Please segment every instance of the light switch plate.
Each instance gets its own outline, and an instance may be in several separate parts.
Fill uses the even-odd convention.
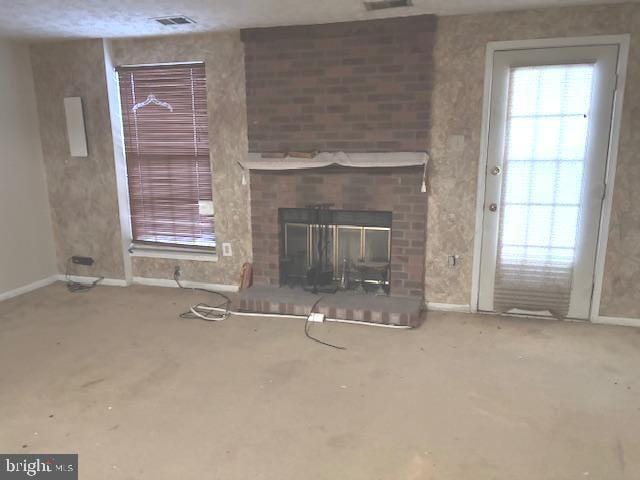
[[[232,256],[232,250],[231,243],[223,243],[222,246],[222,252],[223,256]]]

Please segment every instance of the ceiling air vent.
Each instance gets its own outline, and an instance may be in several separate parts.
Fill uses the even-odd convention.
[[[165,26],[177,25],[194,24],[197,23],[190,18],[185,16],[179,15],[180,16],[157,17],[152,19]]]
[[[367,11],[381,10],[386,9],[401,7],[407,7],[412,6],[412,0],[376,0],[374,1],[365,1],[364,5]]]

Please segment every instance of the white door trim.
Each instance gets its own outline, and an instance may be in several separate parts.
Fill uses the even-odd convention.
[[[491,42],[487,44],[485,60],[485,73],[482,117],[480,154],[478,168],[476,203],[476,215],[474,239],[474,251],[472,273],[472,283],[470,303],[472,312],[478,312],[478,305],[483,219],[484,215],[485,179],[488,153],[490,109],[491,101],[494,52],[508,50],[595,45],[615,45],[619,46],[618,63],[618,81],[614,99],[607,163],[605,196],[603,201],[598,240],[594,280],[594,289],[591,304],[590,320],[594,322],[598,318],[602,289],[602,285],[614,186],[624,94],[629,51],[630,34],[622,35],[612,35],[524,40]]]

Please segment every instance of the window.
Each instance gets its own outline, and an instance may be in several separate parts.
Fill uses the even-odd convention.
[[[209,150],[205,66],[201,63],[118,67],[130,204],[133,243],[145,243],[158,245],[215,248],[212,194],[212,183]]]

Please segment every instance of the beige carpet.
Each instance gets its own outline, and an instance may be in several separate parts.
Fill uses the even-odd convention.
[[[406,331],[346,325],[312,325],[314,335],[348,348],[345,352],[327,348],[305,339],[301,320],[234,318],[215,324],[176,318],[187,305],[206,298],[205,294],[149,287],[99,287],[87,293],[69,294],[61,283],[0,304],[0,452],[79,452],[80,479],[103,479],[338,480],[493,479],[516,480],[570,479],[637,480],[640,476],[640,329],[481,316],[430,313],[420,330]]]

